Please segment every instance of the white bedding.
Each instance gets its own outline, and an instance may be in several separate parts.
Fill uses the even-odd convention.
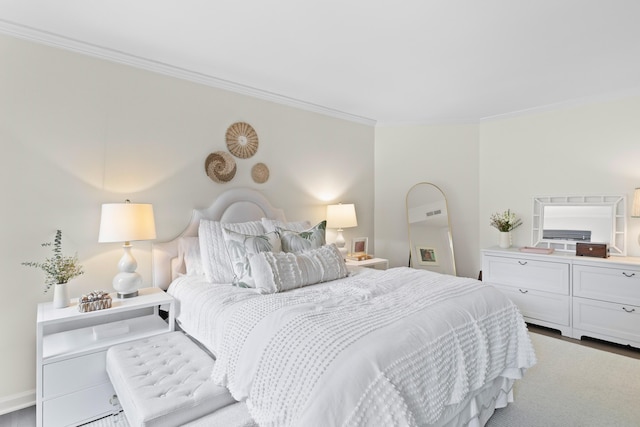
[[[167,291],[180,301],[178,319],[182,328],[209,348],[217,357],[213,375],[218,383],[226,385],[237,400],[245,400],[254,419],[263,426],[396,425],[425,425],[440,424],[453,406],[465,404],[481,388],[521,377],[523,371],[535,363],[535,357],[524,322],[515,305],[495,289],[475,280],[442,275],[403,267],[384,271],[364,269],[347,278],[276,294],[260,295],[251,290],[214,284],[192,277],[178,278]]]

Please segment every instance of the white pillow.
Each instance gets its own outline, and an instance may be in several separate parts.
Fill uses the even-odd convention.
[[[254,287],[254,282],[251,269],[250,260],[255,254],[266,251],[273,252],[281,252],[281,247],[280,238],[277,232],[266,233],[261,235],[249,235],[232,231],[223,226],[223,231],[226,243],[226,247],[234,273],[233,283],[238,286],[245,287]]]
[[[300,253],[293,253],[281,252],[277,253],[269,252],[262,252],[250,257],[250,261],[255,288],[264,294],[279,292],[323,282],[339,279],[347,276],[348,272],[344,259],[336,246],[332,244],[320,248]]]
[[[286,222],[281,221],[273,219],[266,218],[262,218],[261,221],[264,228],[266,232],[272,232],[277,231],[276,228],[280,228],[288,230],[300,232],[305,230],[311,227],[311,223],[308,221]]]
[[[326,226],[326,221],[323,221],[310,228],[302,231],[297,231],[289,230],[278,227],[275,229],[280,235],[282,242],[282,250],[286,252],[301,252],[322,247],[326,242],[325,236]]]
[[[199,238],[202,267],[208,280],[214,283],[233,283],[234,274],[231,263],[228,256],[222,226],[234,231],[246,234],[259,235],[264,233],[264,229],[260,221],[254,221],[242,223],[222,223],[218,221],[202,219],[199,225]]]
[[[180,269],[179,272],[188,275],[204,275],[204,271],[202,267],[199,239],[198,237],[183,237],[179,239],[178,248],[178,256]]]

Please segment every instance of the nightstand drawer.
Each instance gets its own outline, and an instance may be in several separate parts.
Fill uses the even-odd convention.
[[[89,387],[98,385],[109,381],[106,371],[106,350],[53,363],[43,365],[43,375],[46,380],[43,385],[43,398],[48,398],[68,394]]]
[[[574,287],[573,292],[575,296],[631,305],[640,306],[640,270],[631,268],[607,268],[579,265],[573,265]]]
[[[113,412],[114,408],[110,401],[115,392],[110,382],[104,384],[49,400],[43,402],[43,411],[42,415],[47,427],[51,427],[75,425],[94,419],[101,416],[106,416]]]

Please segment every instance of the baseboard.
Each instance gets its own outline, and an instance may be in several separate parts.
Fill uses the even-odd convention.
[[[36,401],[36,392],[35,390],[36,389],[12,395],[6,397],[0,398],[0,415],[6,414],[12,412],[31,406],[35,405]]]

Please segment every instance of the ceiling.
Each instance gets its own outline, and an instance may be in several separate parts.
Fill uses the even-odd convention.
[[[640,94],[640,0],[277,0],[55,0],[0,0],[0,32],[287,104],[365,123],[392,124],[464,123],[575,104]]]

